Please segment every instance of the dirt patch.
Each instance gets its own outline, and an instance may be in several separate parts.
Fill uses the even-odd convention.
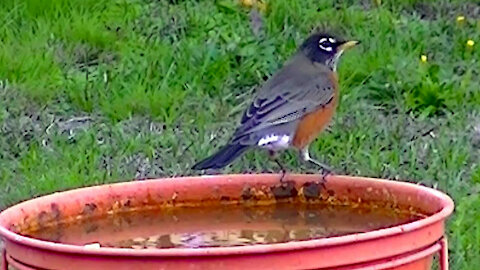
[[[0,124],[0,160],[16,161],[34,145],[38,145],[42,151],[61,153],[58,143],[66,142],[70,144],[74,144],[87,133],[94,134],[98,148],[104,145],[121,145],[125,138],[133,138],[137,136],[160,136],[167,128],[164,123],[154,121],[141,117],[136,117],[117,123],[111,123],[107,119],[97,115],[87,114],[65,108],[65,102],[61,101],[55,102],[50,106],[41,107],[32,102],[19,91],[9,86],[1,86],[0,91],[0,105],[4,112]],[[165,175],[163,168],[162,161],[165,155],[160,146],[158,151],[147,157],[143,152],[138,151],[131,154],[115,154],[118,149],[112,152],[107,150],[104,155],[99,161],[98,168],[106,171],[106,175],[113,175],[114,171],[122,177],[140,179]]]
[[[344,6],[359,6],[365,10],[369,10],[379,5],[377,4],[382,2],[378,0],[335,0],[333,4],[335,8],[339,10],[344,8]]]
[[[169,3],[161,1],[159,2],[152,2],[144,7],[143,15],[136,21],[133,30],[143,35],[147,40],[147,41],[160,39],[161,40],[166,40],[172,43],[178,40],[182,36],[186,34],[188,28],[187,17],[184,10],[181,12],[177,10],[169,8]],[[174,1],[176,5],[181,1]]]
[[[54,48],[54,52],[55,60],[68,71],[72,67],[78,70],[84,72],[88,70],[101,64],[112,64],[118,59],[118,55],[111,51],[106,50],[86,43],[79,43],[72,48],[67,48],[67,45],[63,42],[59,40],[54,40],[49,42],[50,47]]]
[[[116,55],[112,52],[106,51],[96,47],[86,44],[82,43],[77,45],[73,50],[73,59],[76,67],[81,70],[85,71],[88,67],[97,66],[101,63],[111,64],[117,59]]]
[[[24,96],[20,94],[20,91],[9,85],[0,87],[0,106],[3,108],[4,118],[0,123],[0,144],[2,151],[0,151],[0,158],[15,159],[33,142],[42,140],[43,131],[48,124],[50,118],[49,114],[44,112],[44,108],[42,108],[37,104],[30,101]],[[25,104],[31,104],[26,107]]]
[[[480,148],[480,121],[479,121],[474,124],[472,134],[473,132],[473,146],[477,147],[475,148]]]
[[[134,178],[137,180],[142,180],[159,176],[165,174],[163,168],[162,163],[160,157],[156,156],[151,158],[146,156],[142,153],[138,153],[127,157],[123,159],[120,165],[120,169],[122,173],[127,175],[134,171]]]

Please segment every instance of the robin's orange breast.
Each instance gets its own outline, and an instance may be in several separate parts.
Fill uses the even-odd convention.
[[[336,75],[332,74],[330,79],[333,81],[334,89],[334,93],[333,98],[329,103],[315,111],[311,112],[303,117],[299,123],[292,142],[292,145],[298,149],[302,149],[307,146],[317,137],[319,133],[325,129],[331,120],[335,112],[337,106],[338,100],[338,85]]]

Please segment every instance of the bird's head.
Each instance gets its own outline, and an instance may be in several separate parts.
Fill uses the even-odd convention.
[[[343,52],[353,47],[359,43],[359,41],[351,40],[353,41],[346,41],[339,38],[333,35],[325,33],[315,33],[308,37],[303,43],[300,48],[300,49],[312,62],[325,65],[331,69],[335,71],[339,59]]]

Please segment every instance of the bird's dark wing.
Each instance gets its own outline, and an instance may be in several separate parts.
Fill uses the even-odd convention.
[[[316,68],[310,63],[305,63],[298,65],[292,65],[293,61],[291,64],[286,66],[270,79],[260,91],[242,117],[240,125],[234,134],[232,141],[234,141],[256,132],[264,129],[298,120],[303,116],[331,102],[334,95],[334,86],[329,76],[331,71]]]

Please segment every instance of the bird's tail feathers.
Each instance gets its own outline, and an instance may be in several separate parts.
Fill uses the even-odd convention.
[[[242,154],[248,149],[249,145],[233,144],[228,144],[222,148],[215,154],[199,162],[191,168],[195,170],[212,169],[217,169],[225,167]]]

